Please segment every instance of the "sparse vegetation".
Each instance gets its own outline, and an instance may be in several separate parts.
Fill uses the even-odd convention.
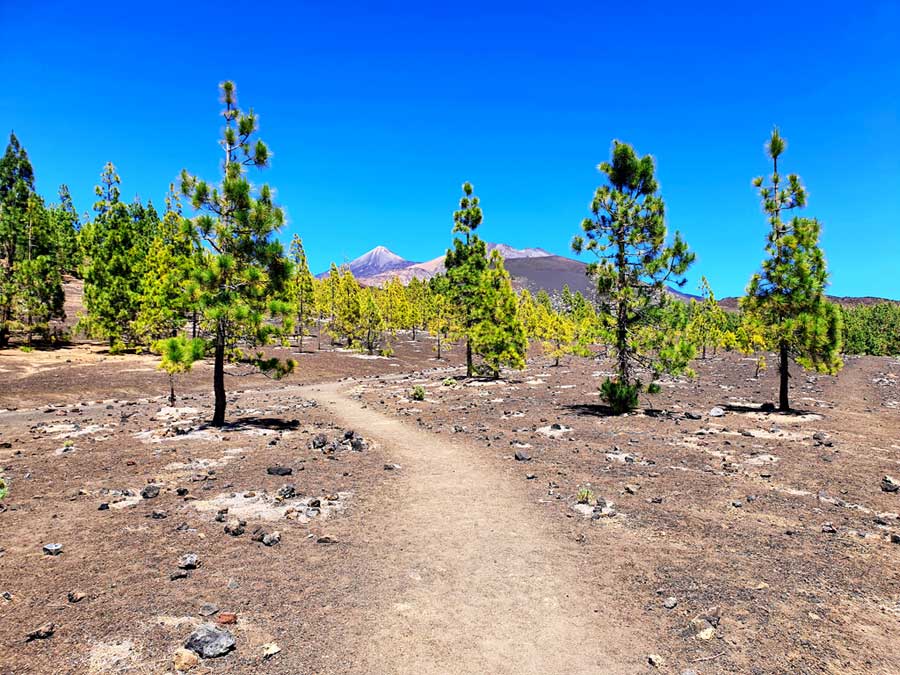
[[[424,401],[426,396],[425,388],[421,385],[416,385],[413,389],[410,396],[411,400],[418,401]]]

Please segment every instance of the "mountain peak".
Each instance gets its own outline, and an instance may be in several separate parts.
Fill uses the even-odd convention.
[[[384,246],[379,245],[349,263],[348,267],[355,277],[364,278],[387,272],[402,269],[414,265],[415,263],[404,259]]]

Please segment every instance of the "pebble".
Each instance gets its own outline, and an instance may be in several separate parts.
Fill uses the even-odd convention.
[[[711,409],[708,414],[711,417],[721,417],[725,415],[725,410],[720,407],[716,406]]]
[[[194,652],[182,647],[175,652],[172,660],[174,669],[177,671],[187,671],[199,664],[199,657]]]
[[[659,668],[664,667],[666,663],[665,659],[661,656],[656,654],[650,654],[647,659],[648,663],[655,668]]]
[[[531,461],[531,456],[527,453],[523,451],[520,450],[516,451],[514,456],[516,461]]]
[[[232,625],[237,623],[237,615],[232,612],[220,612],[216,618],[216,622],[222,625]]]
[[[281,648],[275,643],[267,643],[262,646],[262,653],[263,657],[267,659],[273,656],[281,651]]]
[[[86,597],[85,593],[78,591],[70,591],[67,595],[68,602],[73,603],[78,603]]]
[[[244,534],[245,530],[245,521],[240,521],[235,519],[228,522],[224,529],[225,533],[235,537]]]
[[[663,604],[666,609],[673,609],[677,606],[678,602],[674,596],[669,596],[671,597],[666,598]]]
[[[63,551],[63,545],[59,543],[50,543],[43,546],[43,552],[47,555],[55,556],[61,554]]]
[[[836,529],[831,522],[827,522],[822,525],[821,532],[831,534],[837,533],[837,529]]]
[[[886,492],[890,492],[895,493],[900,489],[900,482],[888,475],[886,475],[882,478],[881,485],[881,489]]]
[[[216,605],[209,603],[204,603],[197,612],[204,617],[208,617],[213,615],[217,613],[219,609]]]

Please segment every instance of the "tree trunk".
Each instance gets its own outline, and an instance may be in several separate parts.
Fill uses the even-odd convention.
[[[175,407],[176,399],[174,389],[174,376],[170,374],[170,391],[169,402],[171,407]]]
[[[218,427],[224,426],[225,422],[226,400],[226,395],[224,381],[225,331],[224,321],[220,319],[217,325],[214,364],[214,387],[215,401],[214,414],[211,426]]]
[[[627,258],[626,253],[626,243],[624,226],[620,225],[617,234],[617,289],[618,293],[617,304],[617,319],[616,342],[619,381],[623,384],[630,385],[630,367],[628,353],[628,308],[623,296],[627,284],[626,271]]]
[[[198,331],[198,312],[196,308],[193,310],[192,323],[192,338],[196,339]]]
[[[471,342],[469,338],[467,338],[466,349],[466,361],[467,377],[472,377],[474,373],[473,364],[473,358],[472,353]]]
[[[790,411],[789,400],[789,362],[788,349],[786,344],[782,343],[780,347],[780,352],[779,356],[780,360],[779,367],[780,384],[779,389],[779,409],[783,411]]]
[[[439,330],[437,333],[437,359],[441,361],[441,345],[442,347],[441,338],[441,334]]]

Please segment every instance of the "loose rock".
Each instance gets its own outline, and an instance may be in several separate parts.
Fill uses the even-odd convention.
[[[153,484],[151,484],[144,487],[141,491],[141,497],[145,499],[152,499],[158,497],[160,490],[160,486]]]
[[[30,632],[26,636],[26,643],[34,640],[45,639],[52,637],[55,631],[55,624],[51,622],[48,622],[43,624],[36,629]]]
[[[50,543],[43,546],[43,552],[47,555],[55,556],[61,554],[63,550],[63,545],[59,543]]]
[[[269,475],[280,476],[287,476],[293,473],[293,468],[277,465],[275,466],[271,466],[267,468],[267,472]]]
[[[214,658],[222,656],[231,651],[235,645],[235,640],[229,631],[207,623],[200,626],[189,636],[184,645],[185,648],[194,652],[203,658]]]
[[[184,672],[189,670],[199,664],[199,657],[194,652],[184,648],[179,648],[173,656],[173,666],[176,671]]]

